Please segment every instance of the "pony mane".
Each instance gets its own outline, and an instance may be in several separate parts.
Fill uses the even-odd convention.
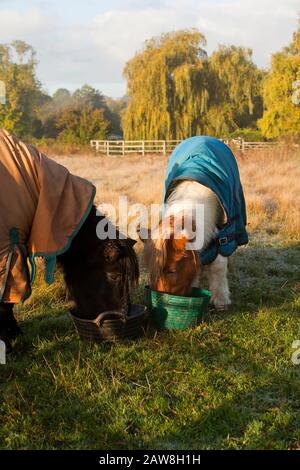
[[[133,248],[130,247],[126,249],[126,254],[122,257],[120,261],[122,273],[122,285],[127,286],[135,287],[138,285],[139,277],[139,266],[137,257]]]
[[[166,265],[167,259],[167,244],[168,240],[161,237],[156,239],[151,240],[145,245],[144,256],[145,261],[148,267],[149,274],[150,278],[150,284],[153,284],[162,274]]]

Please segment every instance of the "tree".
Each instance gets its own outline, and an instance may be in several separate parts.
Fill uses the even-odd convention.
[[[128,98],[126,95],[121,98],[115,99],[109,97],[105,97],[105,101],[109,111],[109,120],[111,123],[111,132],[118,136],[122,136],[123,132],[121,124],[121,117],[128,105]]]
[[[258,123],[264,136],[268,138],[276,138],[284,136],[289,137],[300,137],[300,102],[299,98],[300,82],[300,27],[297,31],[294,35],[292,43],[280,52],[273,54],[271,70],[265,80],[263,93],[265,109],[263,117]]]
[[[212,55],[209,60],[211,85],[210,94],[211,98],[209,103],[211,108],[207,117],[207,126],[210,132],[216,131],[217,135],[227,134],[238,128],[245,128],[255,126],[258,118],[262,116],[263,107],[262,98],[262,86],[263,72],[252,62],[252,49],[234,46],[221,46]]]
[[[21,136],[25,136],[31,134],[35,134],[40,128],[40,123],[36,114],[37,105],[41,95],[41,87],[39,82],[36,77],[36,66],[35,53],[32,47],[22,41],[16,41],[7,45],[0,45],[0,80],[5,83],[6,91],[6,104],[0,107],[0,126],[16,133]]]
[[[82,106],[89,106],[94,109],[104,109],[106,112],[106,105],[104,97],[101,92],[90,86],[86,84],[79,89],[75,91],[72,97],[73,103]]]
[[[146,41],[144,49],[126,64],[124,74],[128,82],[128,90],[129,104],[122,117],[122,123],[126,139],[179,139],[195,133],[201,133],[203,126],[203,118],[206,112],[209,98],[209,81],[207,59],[207,54],[203,48],[206,43],[205,37],[198,31],[194,30],[180,31],[164,34],[159,37]]]
[[[105,139],[110,129],[109,111],[103,96],[99,91],[88,85],[83,86],[72,94],[66,89],[62,88],[57,90],[53,95],[53,97],[45,96],[44,101],[39,110],[39,116],[43,124],[44,136],[50,138],[59,138],[66,142],[75,143],[85,143],[94,138]]]
[[[89,143],[90,140],[94,139],[98,139],[102,140],[106,139],[110,129],[110,124],[104,116],[104,109],[94,108],[89,104],[85,104],[84,106],[80,106],[66,107],[58,118],[56,124],[59,133],[58,136],[61,140],[68,143],[85,144]]]
[[[197,134],[227,135],[240,127],[255,127],[257,119],[262,116],[262,107],[261,86],[263,74],[252,61],[252,50],[234,46],[221,46],[209,59],[203,47],[207,44],[205,38],[199,31],[193,29],[165,34],[146,42],[144,49],[125,65],[124,74],[128,82],[129,105],[123,114],[122,122],[126,139],[182,139]]]
[[[72,95],[68,89],[60,88],[54,93],[52,97],[46,94],[41,97],[38,109],[38,116],[42,123],[43,131],[43,136],[47,138],[57,138],[59,133],[57,126],[57,122],[59,117],[62,113],[64,109],[70,105],[72,99]]]
[[[71,98],[71,93],[68,89],[62,88],[60,88],[56,90],[52,97],[53,99],[53,103],[59,108],[63,107]]]

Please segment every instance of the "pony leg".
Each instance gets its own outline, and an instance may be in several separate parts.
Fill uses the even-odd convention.
[[[209,288],[212,293],[211,303],[212,303],[218,311],[227,310],[231,303],[230,298],[230,292],[228,284],[227,274],[228,266],[228,258],[218,255],[215,261],[206,267],[208,276]]]

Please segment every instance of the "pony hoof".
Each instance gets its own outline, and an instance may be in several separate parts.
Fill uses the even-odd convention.
[[[231,304],[231,301],[229,296],[224,294],[221,294],[217,295],[213,295],[213,297],[211,299],[211,304],[217,312],[224,312],[228,310]]]
[[[228,311],[229,307],[229,305],[227,304],[223,304],[225,305],[215,305],[214,308],[217,312],[223,312]]]

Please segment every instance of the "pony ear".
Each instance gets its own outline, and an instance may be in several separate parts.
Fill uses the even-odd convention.
[[[150,229],[142,228],[141,227],[139,224],[136,229],[138,235],[140,240],[144,243],[145,243],[145,241],[151,238],[151,231]]]
[[[138,241],[130,238],[129,237],[126,241],[128,242],[126,244],[130,247],[132,248],[137,242]]]
[[[109,263],[113,263],[117,261],[121,258],[129,255],[130,251],[133,247],[135,245],[136,241],[129,238],[127,239],[111,240],[107,242],[106,246],[104,250],[104,255],[106,259]]]
[[[123,247],[127,247],[132,248],[137,242],[137,241],[130,238],[125,238],[127,239],[120,239],[118,240],[119,244]]]

